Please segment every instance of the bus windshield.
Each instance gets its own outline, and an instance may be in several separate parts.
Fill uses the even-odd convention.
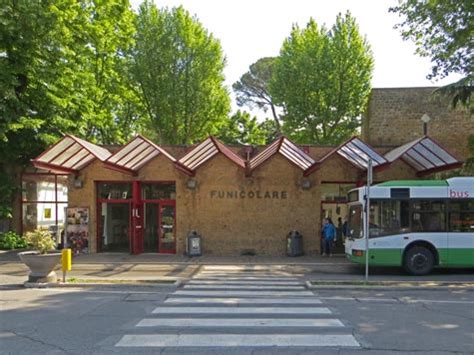
[[[362,238],[363,236],[363,224],[362,211],[363,213],[362,205],[359,204],[357,205],[350,206],[349,213],[349,222],[348,220],[349,228],[349,238]]]

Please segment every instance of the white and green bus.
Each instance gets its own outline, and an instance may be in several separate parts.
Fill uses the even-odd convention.
[[[430,273],[434,267],[474,267],[474,177],[460,177],[442,180],[391,181],[375,185],[370,188],[369,259],[369,266],[402,266],[409,274],[422,275]],[[365,264],[366,242],[364,234],[366,197],[366,186],[349,191],[348,199],[349,212],[348,225],[348,237],[345,242],[345,252],[348,259],[356,263]]]

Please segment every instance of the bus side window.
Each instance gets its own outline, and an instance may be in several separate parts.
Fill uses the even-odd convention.
[[[404,232],[408,232],[410,227],[410,218],[409,213],[410,215],[409,205],[409,201],[407,200],[403,200],[401,201],[400,202],[400,223],[401,231]]]
[[[449,222],[449,232],[474,232],[474,202],[469,200],[463,201],[451,201],[450,205]]]

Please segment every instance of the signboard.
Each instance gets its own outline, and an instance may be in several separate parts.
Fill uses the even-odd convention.
[[[76,208],[66,208],[66,233],[67,247],[71,248],[74,254],[84,253],[88,253],[88,235],[89,213],[89,208],[74,207]]]

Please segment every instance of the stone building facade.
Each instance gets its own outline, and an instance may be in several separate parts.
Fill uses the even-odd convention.
[[[470,117],[468,111],[464,109],[452,109],[448,98],[435,94],[436,87],[412,87],[410,88],[376,88],[372,90],[366,113],[363,120],[362,131],[362,138],[371,145],[380,146],[388,145],[395,146],[410,141],[423,134],[423,125],[421,118],[425,113],[432,119],[428,124],[428,135],[449,149],[457,156],[463,160],[469,157],[468,137],[474,134],[474,118]]]

